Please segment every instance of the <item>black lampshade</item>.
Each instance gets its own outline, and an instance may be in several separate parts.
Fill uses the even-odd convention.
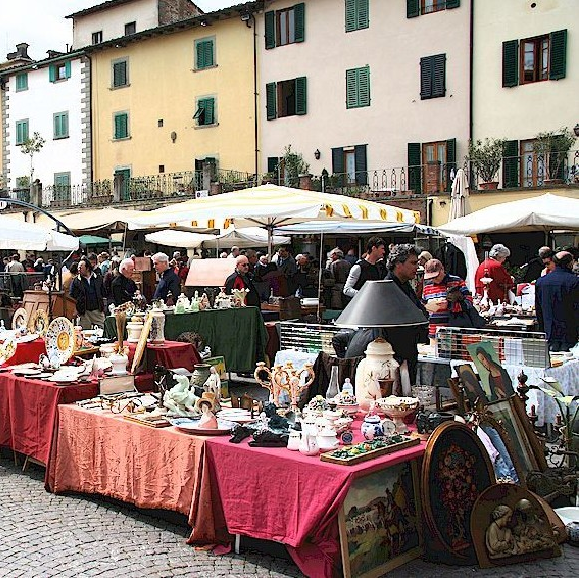
[[[341,327],[362,328],[412,326],[427,324],[428,322],[423,313],[397,285],[393,280],[381,280],[379,281],[367,281],[353,298],[336,321],[336,325]]]

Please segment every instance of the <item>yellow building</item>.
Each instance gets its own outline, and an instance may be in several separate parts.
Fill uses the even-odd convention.
[[[259,163],[257,156],[257,123],[255,103],[254,32],[247,4],[243,7],[226,9],[106,42],[87,48],[91,61],[91,92],[94,181],[112,179],[117,175],[131,179],[153,176],[195,171],[200,175],[204,164],[214,170],[233,170],[254,173]],[[195,188],[202,188],[200,182],[195,182]],[[183,184],[190,188],[191,180]]]

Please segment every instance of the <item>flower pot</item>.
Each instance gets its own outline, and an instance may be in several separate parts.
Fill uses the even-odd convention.
[[[210,193],[209,193],[211,196],[220,194],[223,192],[222,183],[217,182],[215,183],[211,183],[210,186]]]
[[[499,182],[493,181],[491,182],[483,182],[479,184],[479,190],[497,190]]]
[[[564,183],[563,179],[556,178],[554,179],[544,179],[543,184],[546,186],[560,185],[564,184]]]
[[[312,190],[312,179],[313,175],[311,174],[300,174],[298,178],[299,180],[299,188],[305,190]]]

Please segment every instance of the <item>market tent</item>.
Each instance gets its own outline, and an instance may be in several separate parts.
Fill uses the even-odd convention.
[[[79,238],[80,243],[87,246],[96,245],[108,245],[110,241],[113,244],[122,245],[122,242],[118,241],[111,241],[105,237],[101,237],[93,235],[87,235],[81,235]]]
[[[490,206],[449,222],[438,229],[445,234],[472,235],[497,231],[505,232],[548,231],[556,229],[569,230],[579,230],[579,199],[558,196],[548,193],[541,196]]]
[[[0,214],[0,249],[4,250],[11,249],[39,251],[70,251],[78,249],[79,245],[79,239],[70,235],[54,231],[49,228],[36,224],[23,222]]]
[[[146,235],[144,240],[154,243],[167,246],[176,247],[196,248],[201,246],[206,247],[210,247],[229,248],[234,246],[243,247],[263,247],[267,246],[268,240],[268,235],[266,230],[256,227],[238,229],[232,228],[219,235],[202,234],[175,230],[170,229],[152,233]],[[274,235],[273,240],[274,244],[290,244],[290,238]]]
[[[109,208],[84,210],[70,211],[55,213],[56,217],[71,230],[76,232],[85,231],[97,231],[101,229],[120,232],[125,230],[129,221],[134,217],[147,213],[144,211]],[[38,222],[51,227],[55,224],[49,219],[43,215],[38,215]]]
[[[354,221],[337,221],[333,222],[323,221],[308,221],[308,222],[291,225],[286,225],[274,228],[274,232],[284,234],[337,234],[365,235],[377,233],[419,233],[429,235],[436,235],[440,233],[436,229],[425,225],[378,222]]]

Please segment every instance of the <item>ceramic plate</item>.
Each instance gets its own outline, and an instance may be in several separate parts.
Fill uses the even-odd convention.
[[[45,338],[46,344],[46,348],[49,359],[57,354],[61,365],[64,365],[72,356],[75,344],[74,327],[72,323],[67,319],[63,317],[58,317],[52,321],[49,326]]]
[[[17,346],[15,339],[6,339],[0,346],[0,365],[2,365],[15,354]]]
[[[41,374],[43,372],[39,369],[22,369],[18,370],[14,370],[13,374],[20,376],[37,376]]]
[[[49,321],[47,312],[43,309],[39,308],[31,315],[28,325],[29,332],[38,334],[43,337],[45,336],[49,326]]]
[[[218,419],[218,429],[207,429],[199,427],[199,420],[192,420],[185,417],[185,420],[179,424],[173,423],[178,420],[171,420],[172,425],[175,425],[176,428],[186,433],[201,435],[227,435],[236,424],[232,422]]]
[[[49,381],[57,383],[70,383],[75,382],[77,381],[77,377],[71,376],[60,376],[52,375],[52,377],[46,381]]]
[[[250,423],[256,420],[255,416],[252,418],[250,412],[243,413],[239,412],[231,413],[226,411],[222,411],[217,414],[218,419],[229,421],[240,424]]]
[[[27,327],[28,319],[28,314],[26,309],[22,308],[17,309],[13,316],[12,323],[12,329],[18,329],[22,327]]]

